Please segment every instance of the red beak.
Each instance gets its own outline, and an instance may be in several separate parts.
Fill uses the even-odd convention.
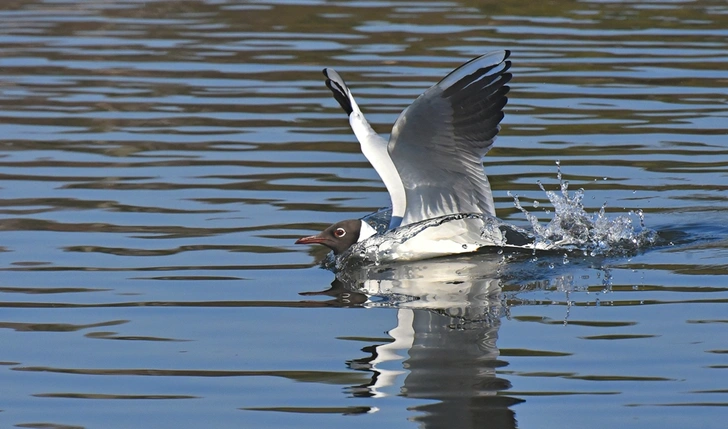
[[[325,238],[318,236],[307,236],[309,237],[304,237],[299,239],[294,243],[296,244],[321,244],[325,242],[326,240]]]

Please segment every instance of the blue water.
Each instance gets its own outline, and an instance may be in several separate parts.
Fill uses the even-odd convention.
[[[728,89],[728,9],[723,2],[565,2],[481,6],[449,2],[76,2],[32,0],[0,4],[0,427],[51,428],[305,427],[546,428],[725,428],[728,402],[728,199]],[[429,86],[467,59],[494,49],[511,49],[514,76],[501,135],[484,161],[501,220],[527,229],[531,224],[511,195],[544,226],[554,217],[554,206],[539,185],[558,194],[557,161],[571,192],[584,188],[584,212],[613,218],[643,211],[645,227],[658,232],[658,242],[626,254],[498,251],[414,263],[360,267],[338,275],[319,267],[328,249],[292,244],[338,220],[363,216],[389,204],[385,188],[361,154],[344,115],[323,82],[322,67],[334,67],[344,76],[375,129],[386,135],[400,111]]]

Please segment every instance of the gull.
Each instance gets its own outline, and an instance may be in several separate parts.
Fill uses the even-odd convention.
[[[325,68],[326,85],[349,118],[349,122],[363,153],[385,184],[391,200],[392,212],[389,230],[451,215],[468,214],[495,218],[495,208],[490,185],[481,160],[492,146],[499,131],[511,77],[510,50],[500,50],[476,57],[458,67],[422,94],[398,116],[388,140],[376,133],[367,121],[342,77],[333,69]],[[400,249],[393,254],[403,259],[420,259],[448,254],[470,252],[484,246],[503,244],[503,238],[483,236],[482,219],[480,225],[471,218],[464,218],[422,229],[420,240],[411,241],[406,249]],[[362,219],[338,221],[319,234],[299,239],[295,244],[324,244],[339,256],[356,243],[376,235],[376,230]]]

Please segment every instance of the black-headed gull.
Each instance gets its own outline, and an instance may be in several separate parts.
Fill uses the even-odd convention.
[[[475,58],[457,68],[421,95],[401,113],[394,125],[388,142],[376,133],[368,123],[343,79],[335,70],[327,68],[323,70],[327,85],[342,108],[348,114],[351,127],[359,142],[363,153],[382,179],[390,195],[392,206],[392,218],[390,229],[455,214],[496,215],[490,185],[483,168],[482,159],[494,142],[504,115],[502,109],[507,104],[508,83],[512,76],[508,71],[511,65],[508,59],[511,51],[503,50],[489,53]],[[437,249],[425,251],[420,257],[430,257],[445,254],[471,252],[485,245],[501,244],[483,236],[482,226],[473,225],[467,217],[433,228],[428,228],[422,232],[427,240],[436,242]],[[322,244],[341,254],[355,243],[371,237],[377,232],[363,220],[345,220],[331,226],[318,235],[301,238],[296,244]],[[417,244],[412,242],[407,252],[399,252],[405,259],[419,259]]]

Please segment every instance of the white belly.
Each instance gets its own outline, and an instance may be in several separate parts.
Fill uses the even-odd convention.
[[[473,252],[484,246],[501,246],[506,244],[502,233],[498,227],[500,223],[496,218],[486,217],[462,217],[440,221],[428,221],[398,229],[382,235],[375,236],[360,243],[352,250],[356,256],[376,262],[407,261],[432,258],[442,256]]]

